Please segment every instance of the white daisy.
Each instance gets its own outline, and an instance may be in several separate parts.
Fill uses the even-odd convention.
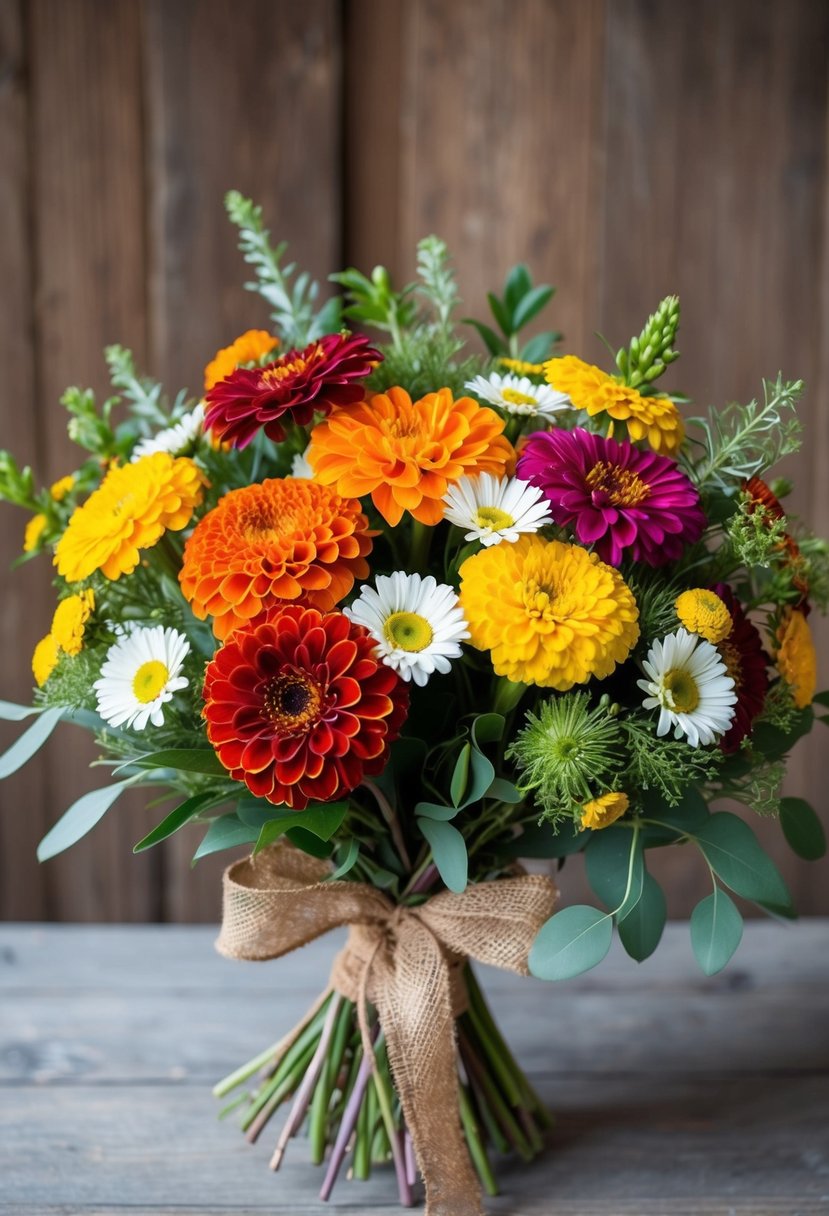
[[[376,642],[376,654],[404,679],[423,687],[434,672],[447,673],[450,669],[450,660],[461,656],[460,641],[470,636],[457,596],[452,587],[437,583],[434,577],[396,571],[390,576],[377,576],[376,589],[363,585],[359,598],[344,613],[354,622],[366,627]]]
[[[173,425],[159,432],[155,436],[140,440],[133,449],[130,461],[134,462],[145,456],[160,452],[166,452],[173,456],[179,456],[189,451],[203,433],[204,413],[203,403],[198,403],[191,412],[185,414]]]
[[[552,418],[559,411],[573,407],[569,397],[546,384],[536,384],[527,377],[493,372],[487,377],[478,375],[464,386],[481,399],[511,415],[530,417]]]
[[[717,648],[709,642],[681,628],[652,644],[643,666],[648,678],[637,682],[639,687],[648,694],[642,703],[646,709],[660,709],[657,736],[665,736],[673,726],[676,739],[685,735],[692,747],[714,743],[733,723],[737,698],[735,685]]]
[[[150,720],[156,727],[163,724],[163,705],[170,701],[174,693],[188,685],[189,679],[178,674],[191,647],[185,636],[173,629],[160,626],[138,627],[123,635],[109,649],[98,680],[94,682],[100,716],[115,727],[123,725],[142,731]]]
[[[479,540],[486,548],[503,540],[515,542],[521,533],[531,533],[553,522],[550,512],[550,504],[540,489],[518,478],[498,478],[489,472],[473,476],[464,476],[449,486],[443,500],[448,506],[444,517],[458,527],[468,529],[465,534],[466,541]]]
[[[292,460],[291,471],[289,476],[293,479],[302,479],[313,480],[314,476],[314,471],[307,458],[309,444],[303,452],[295,454]]]

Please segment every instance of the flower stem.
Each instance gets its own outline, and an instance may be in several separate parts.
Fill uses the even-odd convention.
[[[428,564],[433,528],[413,518],[412,524],[411,543],[409,558],[410,572],[424,574],[428,573]]]
[[[498,1195],[498,1188],[484,1146],[479,1127],[475,1118],[466,1087],[461,1084],[460,1089],[460,1109],[461,1119],[470,1155],[486,1192],[490,1196]]]

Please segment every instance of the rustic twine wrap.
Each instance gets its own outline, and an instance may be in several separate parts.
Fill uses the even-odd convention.
[[[415,908],[396,905],[381,892],[367,884],[325,880],[329,866],[280,843],[225,870],[223,921],[216,948],[231,959],[264,960],[280,957],[340,925],[350,925],[349,941],[335,961],[329,985],[356,1003],[367,1057],[377,1065],[365,1015],[367,1000],[375,1006],[385,1036],[389,1061],[426,1190],[426,1216],[481,1216],[480,1188],[463,1139],[460,1121],[454,1016],[465,1007],[460,965],[466,957],[526,975],[528,952],[539,929],[551,914],[557,893],[552,880],[540,875],[524,875],[469,886],[463,894],[439,893]]]

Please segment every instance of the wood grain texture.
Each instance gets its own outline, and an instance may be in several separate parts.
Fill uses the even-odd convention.
[[[707,981],[694,969],[684,924],[668,926],[664,951],[639,969],[615,949],[600,970],[555,987],[482,968],[483,983],[506,1036],[558,1117],[547,1158],[532,1167],[498,1161],[502,1194],[486,1210],[528,1216],[674,1216],[795,1216],[827,1211],[829,1043],[826,1038],[828,921],[811,921],[792,929],[757,923],[748,926],[739,955],[720,976]],[[342,935],[335,934],[267,966],[233,963],[214,955],[207,928],[0,927],[0,1213],[201,1213],[300,1212],[319,1216],[330,1209],[315,1199],[319,1176],[306,1162],[305,1144],[296,1141],[278,1178],[267,1172],[268,1142],[249,1148],[232,1124],[217,1122],[208,1084],[296,1020],[320,987]],[[335,1192],[334,1210],[392,1215],[393,1178],[382,1169],[366,1184],[346,1183]]]

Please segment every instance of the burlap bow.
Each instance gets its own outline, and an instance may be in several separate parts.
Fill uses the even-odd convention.
[[[352,927],[348,943],[335,962],[330,983],[345,996],[358,1003],[368,1056],[375,1059],[364,1016],[366,998],[375,1006],[385,1035],[389,1061],[426,1189],[426,1216],[481,1216],[480,1187],[467,1152],[460,1126],[454,1019],[459,1010],[453,963],[467,957],[526,975],[528,951],[540,927],[550,915],[557,895],[555,885],[543,875],[525,875],[470,886],[463,894],[440,893],[417,907],[398,906],[371,885],[341,881],[324,881],[329,867],[288,846],[278,845],[230,866],[225,872],[223,922],[216,949],[228,957],[253,960],[277,958],[344,924]]]

